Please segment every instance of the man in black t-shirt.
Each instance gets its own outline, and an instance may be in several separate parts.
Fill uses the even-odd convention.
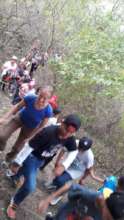
[[[43,168],[52,160],[57,153],[60,148],[61,150],[57,158],[56,165],[57,167],[65,151],[72,152],[76,150],[76,143],[75,136],[72,135],[79,129],[81,124],[80,120],[78,116],[74,114],[71,114],[64,118],[64,119],[61,125],[57,126],[56,125],[50,126],[45,128],[29,141],[29,145],[33,150],[32,152],[27,158],[24,162],[22,166],[17,174],[14,178],[16,177],[18,178],[23,175],[25,180],[23,185],[17,191],[13,198],[11,203],[8,208],[7,211],[8,216],[11,218],[15,217],[16,213],[16,208],[30,193],[35,191],[36,185],[36,178],[38,169],[42,167]]]

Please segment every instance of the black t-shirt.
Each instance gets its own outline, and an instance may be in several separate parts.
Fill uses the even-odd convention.
[[[119,192],[115,191],[117,192],[112,193],[108,199],[106,200],[107,206],[111,214],[115,220],[120,218],[124,217],[124,192]]]
[[[32,153],[38,158],[40,159],[45,158],[51,158],[56,155],[56,154],[59,148],[64,146],[67,150],[68,151],[72,151],[76,150],[76,141],[74,136],[72,136],[66,139],[60,139],[59,136],[59,126],[55,125],[51,125],[51,126],[45,128],[40,132],[33,138],[29,141],[29,145],[35,150]]]

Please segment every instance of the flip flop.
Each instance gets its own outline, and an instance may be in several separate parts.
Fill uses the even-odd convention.
[[[7,216],[11,219],[16,219],[16,211],[9,205],[6,212],[7,212]]]

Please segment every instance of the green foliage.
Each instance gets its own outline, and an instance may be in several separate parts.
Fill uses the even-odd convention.
[[[77,4],[70,6],[74,9],[69,11],[69,15],[66,14],[68,6],[67,4],[62,17],[64,18],[62,25],[60,25],[60,29],[65,30],[68,34],[64,36],[64,43],[68,51],[67,56],[63,57],[62,62],[51,62],[52,66],[56,74],[58,79],[57,88],[57,93],[59,94],[61,102],[63,106],[70,105],[76,111],[80,112],[81,117],[84,127],[90,127],[94,123],[96,123],[97,117],[96,113],[97,105],[97,100],[101,100],[101,105],[104,109],[104,103],[113,100],[113,103],[117,98],[119,102],[123,98],[124,92],[124,61],[123,57],[124,51],[123,40],[124,34],[119,32],[120,20],[116,20],[113,18],[111,13],[107,14],[102,14],[98,11],[95,15],[92,12],[91,15],[87,13],[87,5],[85,1],[80,3],[80,7],[77,12]],[[73,17],[76,19],[77,23],[75,23]],[[109,109],[108,111],[113,111]]]

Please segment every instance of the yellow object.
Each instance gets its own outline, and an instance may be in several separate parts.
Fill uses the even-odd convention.
[[[112,190],[108,188],[104,188],[103,193],[104,198],[106,199],[114,192]]]

